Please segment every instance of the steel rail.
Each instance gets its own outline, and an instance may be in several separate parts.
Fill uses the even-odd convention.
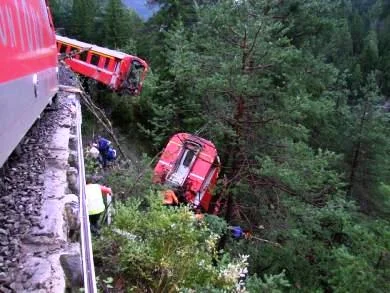
[[[82,142],[81,129],[82,118],[80,101],[76,99],[76,130],[78,142],[79,184],[80,189],[79,192],[80,218],[81,242],[82,263],[83,269],[84,288],[84,292],[91,293],[96,293],[97,291],[95,275],[95,271],[93,259],[93,254],[89,220],[87,206],[86,207],[85,176],[85,171]]]

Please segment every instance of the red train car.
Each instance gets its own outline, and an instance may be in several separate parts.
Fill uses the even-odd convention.
[[[154,183],[159,183],[173,189],[178,193],[180,198],[184,201],[202,209],[202,210],[209,213],[210,204],[212,197],[212,192],[217,180],[220,168],[220,162],[215,145],[210,141],[188,133],[179,133],[171,137],[162,154],[154,170]]]
[[[71,56],[72,57],[64,59],[66,63],[73,71],[85,76],[92,78],[106,85],[113,90],[123,94],[133,95],[137,95],[141,92],[143,83],[148,69],[147,63],[143,60],[135,56],[130,55],[117,51],[82,42],[69,38],[57,35],[57,48],[59,54]]]
[[[0,0],[0,128],[0,168],[58,90],[58,76],[56,41],[54,28],[46,1],[42,0]]]

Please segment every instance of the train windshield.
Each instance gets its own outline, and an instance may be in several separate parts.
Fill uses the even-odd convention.
[[[129,88],[132,93],[137,94],[140,90],[140,84],[142,81],[143,73],[145,69],[144,65],[142,65],[139,61],[135,60],[133,60],[131,64],[131,67],[128,76],[128,80]]]

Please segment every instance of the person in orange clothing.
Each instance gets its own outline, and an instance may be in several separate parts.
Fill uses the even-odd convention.
[[[174,191],[170,189],[166,189],[168,190],[163,191],[164,199],[163,201],[164,205],[171,206],[178,205],[179,202],[177,197]]]

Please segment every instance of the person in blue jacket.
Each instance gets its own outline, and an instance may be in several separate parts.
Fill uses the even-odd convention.
[[[106,167],[108,162],[111,162],[115,160],[117,156],[116,151],[112,146],[112,142],[107,139],[103,137],[99,136],[98,136],[97,140],[97,144],[96,144],[100,154],[99,160],[103,167],[104,168]]]
[[[251,237],[251,235],[248,231],[244,231],[240,226],[231,226],[227,228],[231,231],[231,236],[235,239],[237,240],[242,239],[247,239]]]
[[[239,239],[243,238],[244,233],[243,229],[239,226],[234,226],[229,228],[231,232],[231,236],[235,239]]]

